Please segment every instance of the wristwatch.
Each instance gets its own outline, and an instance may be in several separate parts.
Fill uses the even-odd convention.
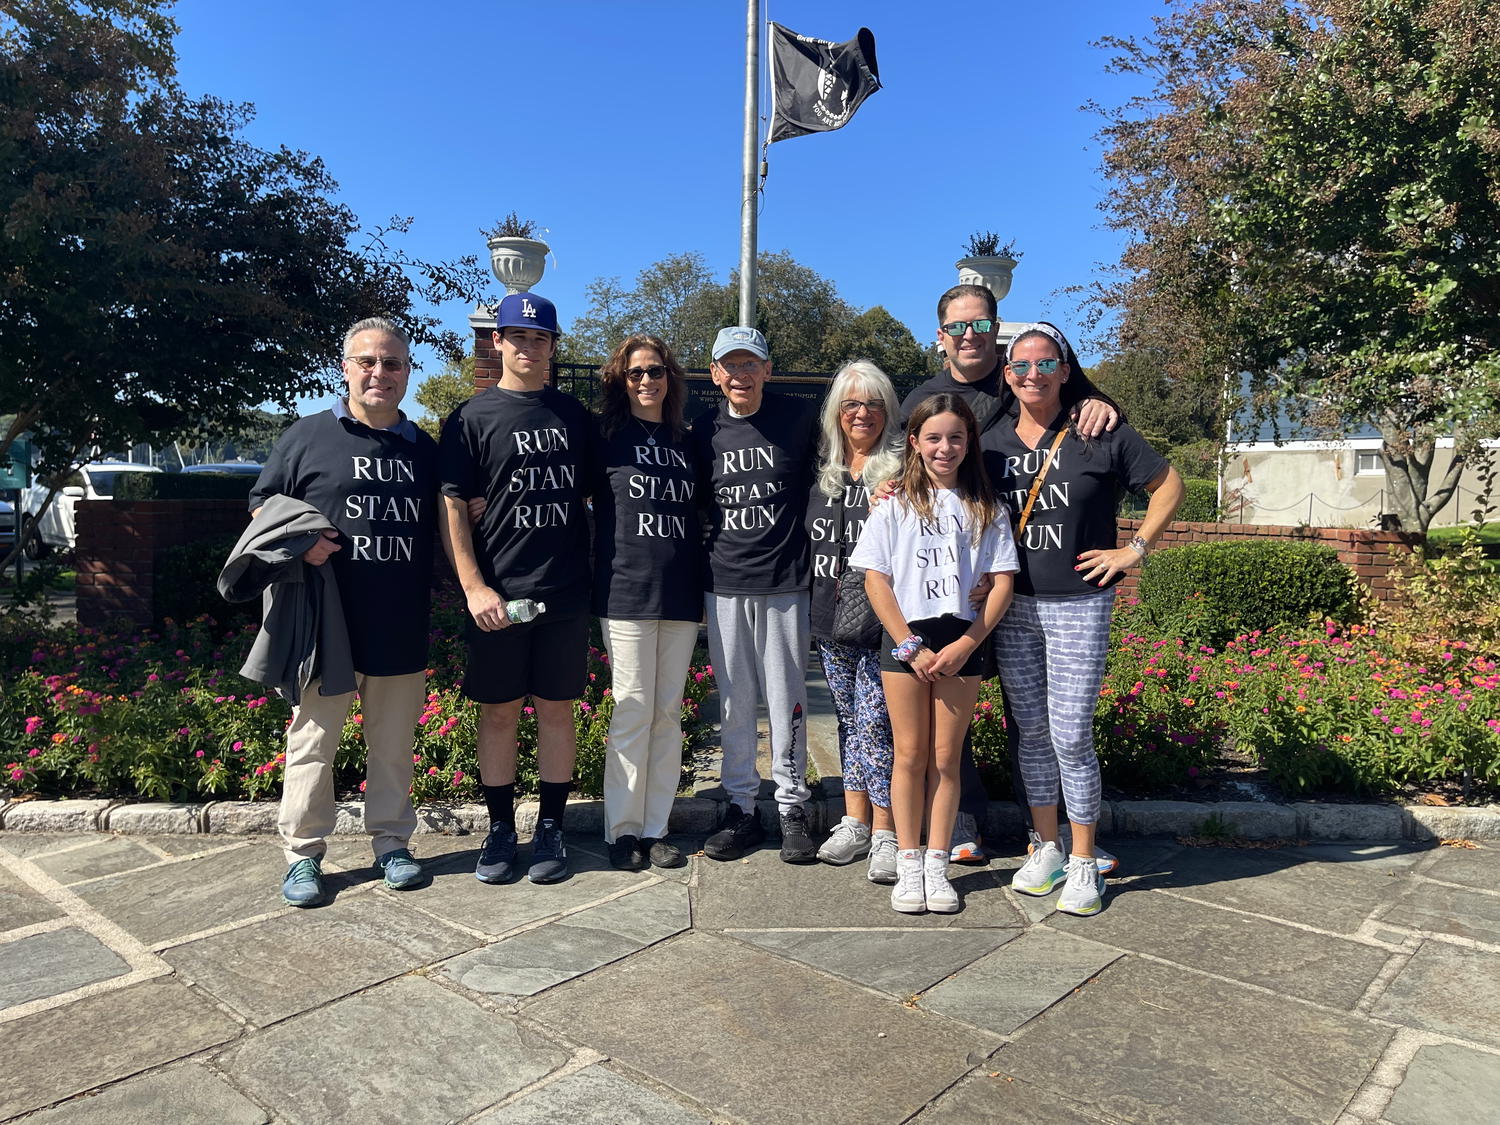
[[[1137,553],[1143,561],[1149,552],[1150,547],[1147,541],[1138,534],[1130,539],[1127,545]]]

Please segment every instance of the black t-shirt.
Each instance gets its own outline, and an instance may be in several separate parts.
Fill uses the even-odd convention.
[[[831,637],[838,582],[848,557],[854,550],[869,513],[869,496],[867,487],[845,470],[843,477],[844,488],[838,497],[828,498],[814,482],[809,493],[806,525],[812,553],[811,596],[811,632],[814,637]]]
[[[248,498],[252,511],[274,495],[287,495],[307,502],[329,519],[339,533],[340,550],[331,554],[357,673],[378,676],[404,675],[422,670],[427,662],[431,579],[437,514],[438,450],[431,437],[404,420],[399,430],[374,430],[356,420],[327,411],[296,421],[276,442]]]
[[[1015,587],[1017,593],[1042,597],[1070,597],[1100,591],[1100,585],[1085,582],[1075,567],[1078,554],[1089,549],[1114,549],[1117,544],[1116,506],[1120,488],[1140,492],[1167,468],[1167,462],[1131,426],[1121,423],[1115,430],[1084,442],[1075,433],[1066,436],[1056,450],[1026,526],[1019,537],[1020,570]],[[1060,416],[1031,450],[1015,433],[1016,416],[1008,413],[995,429],[1002,470],[993,483],[1015,518],[1019,516],[1036,475],[1066,415]]]
[[[699,621],[703,610],[702,574],[703,550],[698,503],[698,472],[693,460],[693,451],[686,438],[674,443],[668,426],[647,424],[632,418],[611,437],[600,440],[594,492],[595,548],[593,611],[597,616],[624,619]]]
[[[759,410],[744,419],[732,416],[726,403],[700,417],[693,427],[692,442],[705,485],[701,491],[707,527],[708,563],[705,588],[719,594],[770,594],[806,589],[808,581],[809,551],[804,516],[815,456],[817,414],[813,405],[766,390]]]
[[[443,494],[465,500],[483,495],[487,508],[473,531],[478,566],[487,584],[507,600],[530,598],[546,602],[549,618],[583,615],[588,612],[589,546],[584,499],[589,486],[594,428],[592,417],[576,399],[550,386],[537,391],[514,391],[492,386],[457,407],[444,423],[440,444]]]

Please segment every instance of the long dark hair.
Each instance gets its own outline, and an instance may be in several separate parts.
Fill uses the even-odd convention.
[[[630,335],[615,348],[609,359],[600,371],[601,383],[600,426],[604,436],[613,436],[632,419],[625,373],[631,353],[639,349],[650,349],[657,352],[668,372],[666,393],[663,404],[663,422],[667,425],[673,441],[680,439],[684,431],[683,416],[687,393],[684,372],[667,343],[658,337],[643,333],[635,333]]]
[[[964,424],[968,437],[965,455],[957,470],[954,490],[970,517],[972,542],[978,543],[984,531],[998,516],[1000,506],[984,467],[976,418],[963,398],[951,393],[937,393],[923,400],[911,414],[907,428],[908,437],[902,473],[901,501],[925,520],[933,519],[933,486],[916,444],[924,424],[934,416],[952,413]]]

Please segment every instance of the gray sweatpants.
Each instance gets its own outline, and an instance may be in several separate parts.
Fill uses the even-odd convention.
[[[802,591],[767,595],[706,595],[707,634],[721,708],[722,782],[728,797],[744,810],[753,812],[761,778],[756,767],[758,703],[764,697],[769,719],[772,768],[778,804],[783,810],[806,803],[810,795],[805,778],[806,752],[806,661],[810,642],[809,593]]]

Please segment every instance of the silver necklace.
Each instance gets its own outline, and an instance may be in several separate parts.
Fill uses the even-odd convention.
[[[647,444],[653,447],[657,445],[656,433],[660,430],[661,423],[657,423],[654,429],[648,430],[644,421],[637,417],[636,420],[646,434],[647,438]]]

